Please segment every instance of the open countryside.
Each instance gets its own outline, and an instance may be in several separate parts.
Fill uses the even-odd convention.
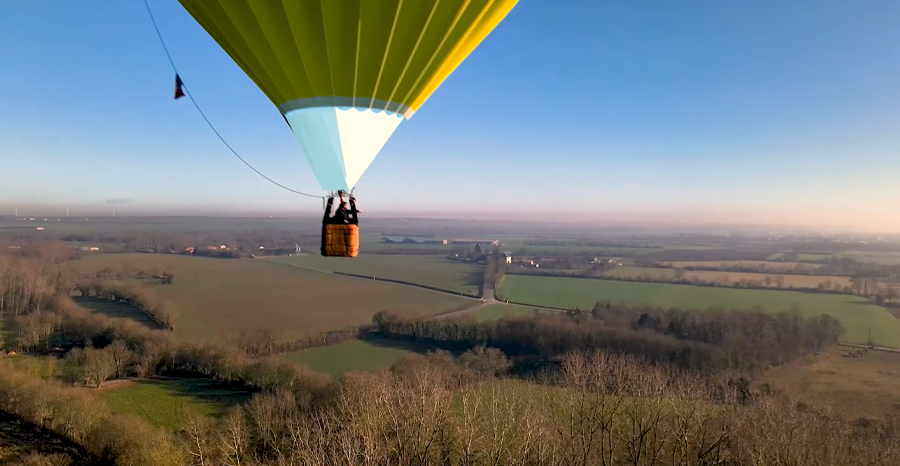
[[[821,268],[820,264],[797,262],[761,261],[744,260],[738,260],[734,261],[673,261],[665,262],[665,265],[676,268],[707,267],[743,267],[758,268],[775,272],[782,272],[786,273],[793,270],[814,271]]]
[[[868,344],[870,330],[872,340],[877,345],[900,347],[900,320],[891,315],[888,310],[860,297],[841,294],[820,294],[773,290],[752,290],[655,283],[637,283],[588,279],[507,275],[498,291],[502,297],[512,302],[586,310],[591,310],[597,302],[610,302],[662,307],[690,308],[704,310],[711,308],[732,309],[761,309],[767,312],[791,311],[795,309],[804,315],[828,314],[838,319],[846,326],[845,341],[853,343]]]
[[[4,67],[0,141],[4,178],[0,179],[0,466],[900,466],[900,225],[896,179],[900,169],[900,1],[563,2],[504,0],[139,0],[131,2],[4,2],[0,23]]]
[[[408,282],[471,295],[479,295],[483,272],[476,264],[453,261],[441,256],[432,256],[377,254],[363,254],[348,262],[335,262],[319,255],[304,255],[289,257],[278,256],[265,259],[275,262],[300,266],[324,271],[354,274]]]
[[[284,359],[300,364],[304,364],[314,371],[321,372],[337,377],[347,372],[362,372],[391,366],[401,358],[414,352],[399,345],[378,344],[378,342],[353,340],[327,346],[300,351],[283,355]]]
[[[333,275],[277,263],[253,260],[226,260],[178,255],[126,254],[100,254],[86,257],[72,263],[76,273],[91,275],[105,268],[119,268],[128,264],[135,269],[168,269],[176,276],[173,284],[153,287],[160,295],[174,303],[178,313],[177,333],[186,337],[206,338],[249,330],[275,330],[301,333],[323,331],[370,323],[373,313],[388,309],[410,316],[424,316],[463,309],[474,304],[472,300],[402,285]]]
[[[697,280],[707,282],[728,283],[751,282],[760,286],[776,287],[779,280],[783,280],[782,288],[816,288],[821,285],[828,284],[828,290],[835,286],[845,287],[851,285],[850,278],[843,276],[782,274],[781,278],[776,274],[698,270],[686,270],[681,276],[688,280]],[[648,277],[655,280],[671,281],[676,279],[678,269],[673,268],[640,267],[628,266],[613,268],[605,273],[605,276],[636,279]],[[692,264],[701,264],[694,261]]]
[[[101,396],[115,413],[134,415],[146,420],[155,425],[176,431],[184,426],[186,420],[191,416],[204,416],[216,418],[223,417],[229,408],[249,400],[253,393],[239,388],[227,387],[206,379],[186,378],[157,378],[153,379],[140,379],[111,385],[101,388]]]

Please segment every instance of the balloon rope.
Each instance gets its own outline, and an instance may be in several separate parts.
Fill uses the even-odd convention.
[[[212,130],[221,141],[231,152],[234,155],[249,168],[268,181],[279,187],[296,194],[309,197],[325,199],[322,196],[300,192],[281,184],[268,177],[255,168],[236,152],[225,140],[206,116],[191,94],[187,87],[182,80],[182,88],[200,114]],[[180,76],[163,38],[150,8],[147,0],[143,0],[157,35],[169,62],[176,74]]]

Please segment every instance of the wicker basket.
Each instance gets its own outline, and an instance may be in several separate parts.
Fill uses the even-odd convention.
[[[359,249],[359,234],[357,225],[341,224],[324,225],[323,231],[321,253],[324,256],[337,257],[356,257]]]

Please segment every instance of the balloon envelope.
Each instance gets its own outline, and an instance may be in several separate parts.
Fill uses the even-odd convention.
[[[403,120],[410,118],[445,79],[505,17],[519,0],[179,0],[183,6],[259,87],[281,112],[297,138],[323,189],[332,191],[352,189],[378,153]]]

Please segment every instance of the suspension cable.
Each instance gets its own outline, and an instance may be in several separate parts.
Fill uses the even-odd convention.
[[[230,152],[248,167],[260,176],[275,185],[292,193],[308,197],[317,198],[324,198],[323,196],[305,193],[295,190],[273,180],[255,168],[236,152],[221,135],[207,117],[198,104],[182,80],[181,86],[199,113],[222,143],[228,148]],[[170,64],[177,76],[181,76],[180,75],[158,27],[147,0],[143,0],[157,35]]]

